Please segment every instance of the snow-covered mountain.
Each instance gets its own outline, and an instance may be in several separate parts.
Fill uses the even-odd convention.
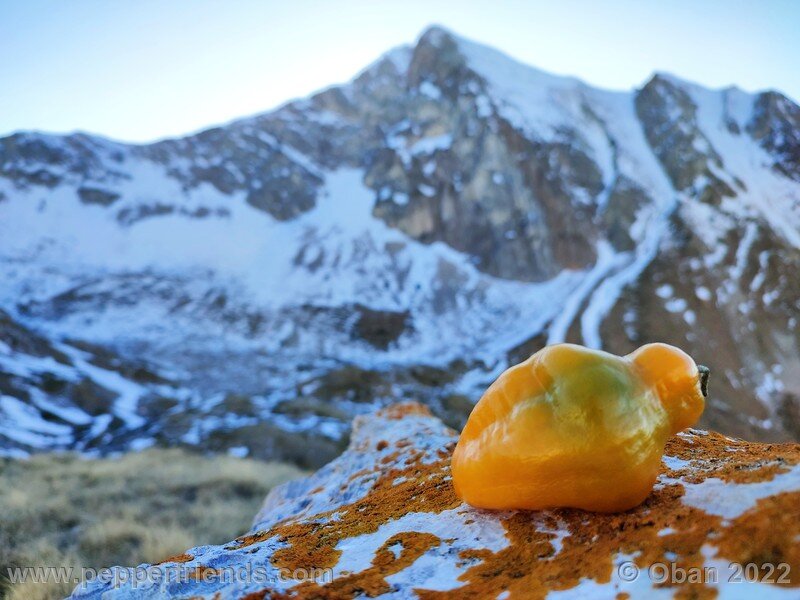
[[[652,339],[678,344],[713,369],[713,394],[703,424],[725,432],[772,440],[800,436],[800,130],[800,108],[778,92],[749,94],[737,89],[711,90],[660,73],[631,93],[599,90],[576,79],[549,75],[439,28],[431,28],[412,46],[393,49],[351,81],[270,112],[182,138],[135,146],[84,134],[60,136],[23,132],[0,139],[0,443],[5,452],[67,447],[101,451],[163,443],[182,443],[316,463],[337,452],[351,416],[398,398],[422,399],[457,424],[497,372],[548,342],[571,340],[622,354]]]

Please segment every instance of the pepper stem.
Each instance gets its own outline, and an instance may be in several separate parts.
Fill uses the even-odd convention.
[[[699,377],[700,384],[702,393],[704,398],[708,396],[708,382],[710,373],[710,369],[707,367],[702,365],[698,365]]]

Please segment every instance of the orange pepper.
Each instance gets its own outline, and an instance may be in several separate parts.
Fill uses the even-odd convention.
[[[698,366],[684,351],[663,343],[649,344],[623,357],[570,344],[547,346],[524,362],[508,369],[491,385],[473,409],[452,456],[452,478],[457,496],[475,507],[494,509],[533,509],[571,507],[600,512],[624,511],[639,504],[649,495],[657,477],[665,444],[670,436],[696,423],[704,408],[708,369]]]

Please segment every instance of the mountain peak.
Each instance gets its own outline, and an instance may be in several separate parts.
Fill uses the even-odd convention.
[[[428,60],[440,60],[443,56],[442,49],[449,44],[451,49],[455,49],[455,40],[459,39],[453,33],[438,25],[431,25],[421,33],[413,44],[404,44],[397,46],[386,52],[360,72],[356,79],[366,74],[381,73],[388,65],[398,73],[404,74],[408,72],[416,55],[421,54],[428,54]]]
[[[418,38],[417,43],[418,45],[423,43],[435,46],[441,45],[444,41],[448,39],[452,40],[458,36],[449,30],[442,26],[437,24],[432,24],[423,30],[423,31]]]

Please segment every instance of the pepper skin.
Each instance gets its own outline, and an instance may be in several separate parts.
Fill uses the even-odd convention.
[[[649,494],[655,482],[667,438],[697,422],[704,408],[708,369],[699,366],[683,351],[663,343],[648,344],[623,357],[570,344],[547,346],[522,363],[507,369],[488,389],[472,411],[452,457],[452,479],[457,496],[475,507],[490,509],[535,509],[570,507],[599,512],[620,512],[639,505]]]

